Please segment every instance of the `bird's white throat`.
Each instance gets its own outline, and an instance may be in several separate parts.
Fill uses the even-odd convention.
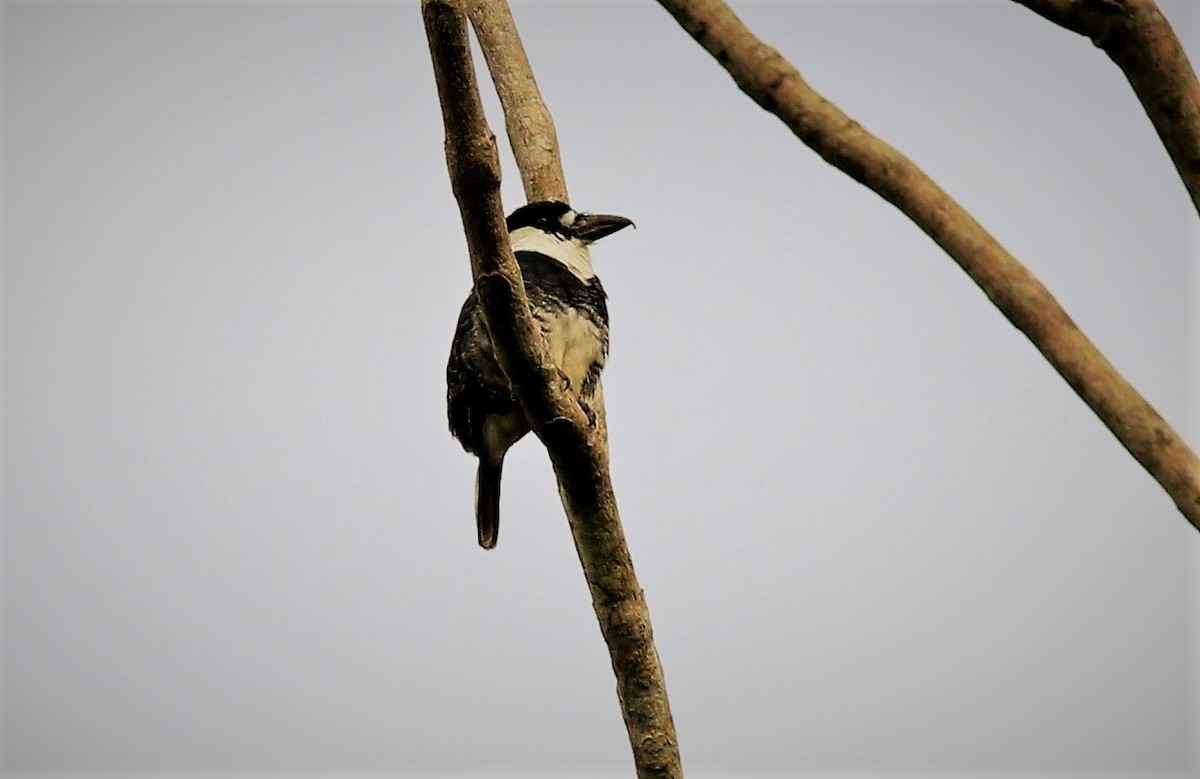
[[[523,227],[511,232],[510,238],[513,251],[528,251],[540,253],[560,262],[582,281],[587,282],[595,277],[588,247],[577,240],[563,238],[533,227]]]

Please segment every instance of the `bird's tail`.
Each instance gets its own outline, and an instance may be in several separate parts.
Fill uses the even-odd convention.
[[[476,512],[478,543],[484,549],[494,548],[497,542],[499,519],[500,489],[503,460],[495,463],[488,463],[485,458],[480,458],[477,474],[476,491]]]

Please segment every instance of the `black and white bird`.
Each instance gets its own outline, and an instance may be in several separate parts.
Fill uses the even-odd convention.
[[[596,395],[609,346],[609,322],[605,292],[593,269],[588,245],[633,223],[621,216],[581,213],[562,202],[540,201],[519,208],[505,220],[535,320],[540,328],[552,358],[585,408]],[[478,542],[485,550],[495,547],[498,535],[500,488],[503,460],[507,450],[530,430],[518,400],[497,361],[474,289],[461,308],[447,369],[449,427],[466,451],[479,457],[475,497]]]

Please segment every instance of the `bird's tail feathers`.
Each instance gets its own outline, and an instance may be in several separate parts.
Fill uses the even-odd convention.
[[[495,547],[498,537],[500,497],[500,489],[503,460],[495,463],[488,463],[485,458],[480,458],[477,474],[476,489],[476,514],[478,542],[483,549],[491,549]]]

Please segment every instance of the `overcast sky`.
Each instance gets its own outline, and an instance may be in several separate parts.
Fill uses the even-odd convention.
[[[471,277],[443,160],[441,120],[416,3],[54,3],[14,2],[3,6],[3,757],[6,769],[358,769],[593,769],[597,776],[630,776],[628,749],[609,666],[544,452],[533,438],[513,450],[505,470],[500,545],[479,550],[471,514],[474,464],[446,431],[444,368],[457,314]],[[685,761],[697,777],[756,768],[1071,768],[1181,777],[1200,766],[1200,597],[1200,539],[1157,486],[958,268],[896,210],[824,163],[746,97],[655,3],[516,3],[516,18],[556,123],[575,207],[630,216],[639,226],[602,242],[593,258],[611,298],[612,352],[605,378],[616,494],[652,614]],[[1008,1],[969,3],[736,3],[745,21],[792,60],[815,87],[930,172],[1048,285],[1086,332],[1158,409],[1197,440],[1196,220],[1181,184],[1123,76],[1095,47]],[[1163,5],[1179,29],[1200,32],[1200,13],[1180,2]],[[521,204],[519,177],[506,157],[505,207]]]

